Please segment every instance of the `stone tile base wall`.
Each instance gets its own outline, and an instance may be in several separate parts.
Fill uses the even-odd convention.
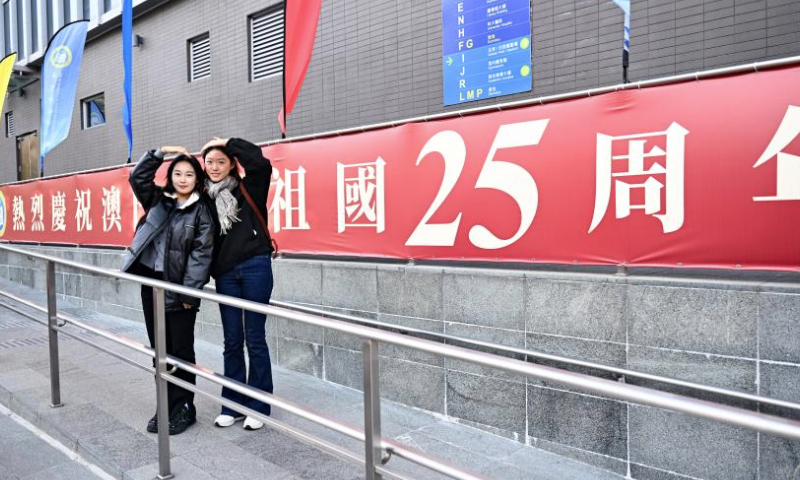
[[[800,402],[800,288],[777,283],[581,274],[577,273],[394,265],[287,259],[274,262],[275,286],[273,299],[302,303],[399,325],[498,343]],[[468,424],[637,479],[800,480],[800,443],[667,411],[602,398],[563,387],[402,348],[383,345],[381,352],[381,393],[384,398],[439,413]],[[268,338],[274,361],[283,366],[357,389],[362,383],[360,340],[348,335],[273,318],[268,324]],[[99,311],[141,321],[138,286],[57,268],[58,296]],[[25,257],[0,251],[0,275],[37,288],[44,288],[44,265]],[[120,264],[120,251],[41,247],[31,249],[115,270]],[[217,309],[205,304],[198,319],[197,336],[210,341],[223,341]],[[696,396],[755,410],[757,406],[701,394]],[[647,386],[653,383],[591,371],[606,378]],[[762,408],[764,412],[800,420],[800,413]],[[693,394],[682,389],[659,386],[670,392]]]

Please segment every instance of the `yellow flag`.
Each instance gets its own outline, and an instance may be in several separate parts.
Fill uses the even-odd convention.
[[[13,66],[16,60],[16,53],[12,53],[5,57],[0,63],[0,113],[2,110],[7,91],[8,86],[12,72]]]

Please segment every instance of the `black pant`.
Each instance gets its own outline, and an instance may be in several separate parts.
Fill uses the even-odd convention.
[[[166,353],[189,363],[195,363],[194,340],[194,329],[197,313],[197,309],[186,309],[186,310],[166,312]],[[153,296],[153,288],[142,285],[141,290],[142,304],[147,331],[151,347],[155,349],[155,332]],[[194,393],[169,382],[167,390],[170,416],[181,406],[185,404],[189,405],[190,412],[194,413],[195,409],[193,403]],[[195,385],[195,375],[179,368],[175,371],[174,376]],[[146,275],[156,279],[158,275]]]

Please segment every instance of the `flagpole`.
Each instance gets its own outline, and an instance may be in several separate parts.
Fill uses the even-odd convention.
[[[623,83],[626,83],[625,84],[629,83],[628,73],[629,63],[629,54],[628,50],[624,49],[623,50]]]
[[[44,161],[45,155],[41,153],[41,144],[40,146],[40,178],[43,178],[44,174]],[[40,119],[42,118],[43,110],[42,98],[40,96]],[[44,79],[39,80],[43,83],[44,83]],[[40,133],[40,141],[41,139],[41,131]]]
[[[286,23],[288,0],[283,0],[283,49],[282,56],[283,54],[282,75],[282,101],[283,123],[284,127],[281,132],[282,139],[286,139],[287,122],[286,99]]]
[[[132,58],[133,52],[133,0],[122,0],[122,13],[121,17],[122,21],[121,30],[123,69],[123,91],[125,99],[125,103],[123,107],[123,125],[128,143],[127,156],[127,164],[131,163],[133,140],[132,115],[132,78],[133,62]]]
[[[630,24],[631,0],[612,0],[615,5],[622,10],[624,16],[623,21],[623,53],[622,57],[623,75],[623,84],[629,83],[628,73],[629,61],[630,39]]]
[[[628,73],[630,44],[630,32],[631,4],[631,0],[626,0],[628,1],[622,5],[627,8],[623,8],[624,16],[624,23],[623,54],[623,83],[625,84],[629,83]]]

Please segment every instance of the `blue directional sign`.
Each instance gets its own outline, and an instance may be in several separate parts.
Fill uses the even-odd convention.
[[[530,91],[532,87],[531,72],[531,25],[530,0],[442,0],[443,32],[443,55],[444,105],[451,105],[521,92]]]

